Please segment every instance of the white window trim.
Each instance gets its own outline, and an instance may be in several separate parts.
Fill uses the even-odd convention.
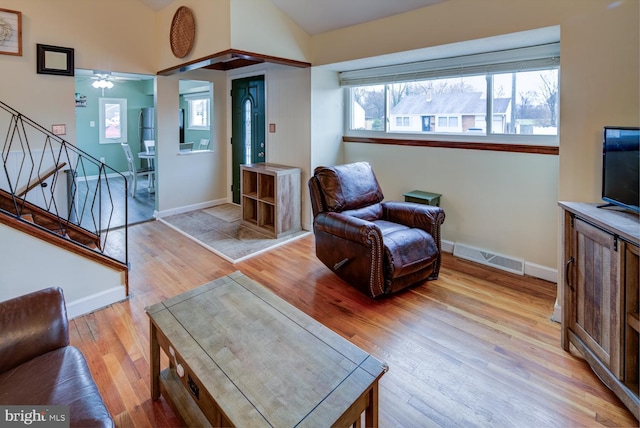
[[[99,98],[99,144],[127,143],[127,136],[128,132],[127,123],[127,98]],[[120,118],[121,134],[121,138],[115,139],[106,138],[105,134],[106,130],[105,123],[105,104],[119,104],[121,114]]]
[[[211,117],[213,108],[211,96],[209,92],[198,93],[185,95],[184,94],[184,98],[187,103],[186,129],[193,130],[210,130],[211,126]],[[191,102],[195,101],[197,100],[207,100],[209,107],[208,121],[208,125],[204,126],[194,125],[191,124]]]

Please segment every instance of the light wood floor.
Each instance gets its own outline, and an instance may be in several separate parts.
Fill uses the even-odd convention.
[[[598,379],[578,355],[564,352],[560,346],[560,326],[550,320],[556,293],[555,284],[501,272],[445,255],[440,278],[384,300],[373,301],[345,284],[315,258],[313,237],[309,236],[235,265],[225,261],[159,222],[150,222],[130,227],[130,299],[71,321],[71,342],[83,351],[105,401],[118,426],[155,427],[178,425],[174,415],[164,399],[154,402],[149,399],[149,330],[145,307],[237,270],[256,280],[289,302],[389,365],[391,369],[380,380],[380,422],[382,427],[519,427],[638,426],[638,421]]]

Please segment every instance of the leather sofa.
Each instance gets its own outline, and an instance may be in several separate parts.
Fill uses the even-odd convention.
[[[441,261],[441,245],[440,228],[445,218],[445,212],[439,207],[407,202],[383,202],[384,197],[371,166],[364,161],[350,164],[327,167],[317,167],[308,182],[314,218],[313,224],[317,257],[341,278],[364,293],[372,297],[387,295],[424,281],[437,279]]]
[[[50,288],[8,300],[0,303],[0,405],[55,405],[68,406],[70,427],[113,427],[114,423],[104,403],[90,372],[85,359],[80,350],[70,345],[67,316],[63,293],[60,288]]]

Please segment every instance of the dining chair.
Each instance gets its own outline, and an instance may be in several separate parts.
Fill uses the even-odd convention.
[[[155,155],[155,140],[145,140],[143,141],[145,148],[145,150],[148,155]],[[154,170],[155,170],[154,163],[154,158],[145,158],[147,161],[147,165],[149,169]]]
[[[145,149],[148,154],[155,153],[155,141],[153,140],[144,140],[144,143]]]
[[[131,150],[130,146],[126,143],[121,143],[121,146],[125,154],[128,166],[129,180],[128,184],[130,193],[132,197],[136,198],[137,180],[137,176],[147,176],[150,181],[153,177],[153,170],[139,171],[137,169],[135,159]]]
[[[208,150],[208,148],[210,140],[208,139],[201,139],[198,148],[198,150]]]

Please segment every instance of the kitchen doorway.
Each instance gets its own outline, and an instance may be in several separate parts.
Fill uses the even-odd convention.
[[[137,153],[146,151],[143,140],[148,138],[143,133],[143,125],[140,120],[143,111],[153,111],[155,100],[155,76],[81,69],[75,69],[76,146],[90,156],[127,176],[130,172],[121,142],[128,144],[136,158],[138,170],[148,168],[150,163],[145,159],[139,159]],[[135,199],[128,191],[125,199],[124,190],[124,180],[115,174],[109,191],[118,193],[113,195],[114,201],[111,227],[124,226],[125,206],[127,206],[127,223],[132,224],[153,220],[157,206],[155,193],[150,191],[146,180],[139,177]],[[110,106],[117,104],[121,107],[116,122],[113,114],[109,115],[102,111],[103,106]],[[86,177],[89,187],[94,187],[98,180],[97,171],[86,170]],[[112,131],[117,128],[117,132]]]

